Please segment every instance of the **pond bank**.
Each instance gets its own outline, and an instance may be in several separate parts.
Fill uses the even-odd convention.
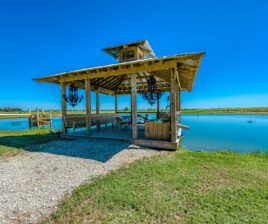
[[[235,153],[194,152],[186,151],[184,152],[175,152],[135,162],[126,169],[122,169],[107,176],[98,178],[92,183],[86,183],[80,186],[75,192],[64,199],[55,213],[39,223],[43,224],[81,223],[183,223],[266,223],[268,219],[267,201],[268,189],[268,158],[256,155],[242,155]]]

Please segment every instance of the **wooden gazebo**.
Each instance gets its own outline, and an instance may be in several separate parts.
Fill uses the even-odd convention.
[[[108,118],[114,123],[113,118],[118,118],[117,99],[117,95],[131,95],[131,136],[122,138],[118,137],[117,139],[136,143],[136,144],[159,148],[175,150],[180,140],[180,129],[184,127],[180,122],[180,91],[191,91],[193,87],[204,53],[192,53],[160,57],[156,57],[147,40],[102,49],[106,52],[118,60],[119,63],[67,72],[35,79],[34,80],[38,82],[46,82],[60,85],[62,92],[62,137],[73,137],[73,134],[67,134],[67,128],[75,128],[86,127],[86,133],[83,137],[98,138],[91,131],[92,126],[104,124],[102,121]],[[148,92],[147,83],[148,76],[154,76],[157,82],[159,92],[170,92],[169,135],[168,140],[156,139],[150,139],[138,136],[137,105],[137,94]],[[86,97],[86,114],[76,115],[67,114],[67,106],[64,97],[66,94],[66,87],[74,84],[80,89],[84,89]],[[115,114],[105,115],[99,113],[99,93],[112,95],[115,96]],[[91,114],[90,91],[96,91],[96,114]],[[159,100],[157,102],[157,116],[160,117]],[[104,137],[109,139],[109,136]]]

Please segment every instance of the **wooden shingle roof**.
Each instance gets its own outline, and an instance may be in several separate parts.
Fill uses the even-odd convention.
[[[35,81],[52,83],[61,85],[63,83],[69,85],[74,82],[79,88],[84,89],[84,79],[90,79],[92,91],[98,90],[102,93],[114,95],[115,94],[131,94],[131,89],[130,78],[131,74],[137,74],[137,93],[143,93],[147,91],[146,82],[148,76],[152,75],[156,77],[159,87],[159,91],[164,92],[170,91],[170,69],[175,69],[179,82],[179,86],[182,91],[191,91],[193,87],[204,53],[204,52],[198,53],[182,54],[178,55],[168,56],[157,58],[151,58],[127,62],[96,67],[67,72],[49,76],[42,77],[34,79]]]

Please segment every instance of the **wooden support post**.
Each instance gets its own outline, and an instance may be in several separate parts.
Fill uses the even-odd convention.
[[[67,85],[63,84],[61,86],[61,93],[62,109],[62,134],[66,135],[67,133],[66,120],[67,110],[67,106],[65,98],[66,94],[66,86]]]
[[[86,121],[87,135],[90,135],[91,133],[91,104],[90,83],[90,79],[86,79],[85,82],[85,87],[86,103]]]
[[[50,108],[49,112],[50,122],[50,128],[52,128],[52,112]]]
[[[178,124],[181,124],[181,91],[179,87],[178,88],[178,84],[176,81],[176,116],[177,116],[176,120]],[[179,133],[176,134],[180,135]]]
[[[44,117],[45,113],[43,108],[42,111],[42,117]]]
[[[100,110],[99,97],[99,90],[97,90],[96,93],[96,114],[99,114]],[[99,126],[98,124],[97,129],[100,130],[100,125]]]
[[[176,82],[176,75],[174,69],[170,69],[170,82],[171,86],[170,95],[170,105],[171,125],[171,142],[176,142],[177,138],[176,118]]]
[[[39,111],[37,107],[36,109],[36,124],[38,130],[39,128]]]
[[[29,127],[31,130],[32,126],[32,119],[31,110],[29,107],[28,111],[29,117]]]
[[[115,98],[115,113],[118,113],[118,97],[116,93]]]
[[[176,111],[179,112],[181,111],[181,99],[180,101],[181,96],[180,98],[181,92],[179,87],[178,89],[178,84],[176,84]]]
[[[132,124],[132,138],[137,138],[138,129],[137,124],[137,80],[137,74],[131,74],[131,106]]]
[[[157,99],[157,119],[161,118],[160,117],[160,101],[159,103],[160,99],[158,97]]]

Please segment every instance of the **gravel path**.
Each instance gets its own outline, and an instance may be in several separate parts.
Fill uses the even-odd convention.
[[[0,223],[31,223],[36,222],[56,209],[59,201],[63,198],[66,193],[71,191],[82,183],[89,180],[93,177],[100,175],[104,175],[111,171],[140,158],[159,154],[163,152],[147,149],[127,143],[118,141],[104,141],[96,140],[80,139],[78,140],[60,140],[32,147],[35,152],[28,152],[3,160],[0,159]]]

